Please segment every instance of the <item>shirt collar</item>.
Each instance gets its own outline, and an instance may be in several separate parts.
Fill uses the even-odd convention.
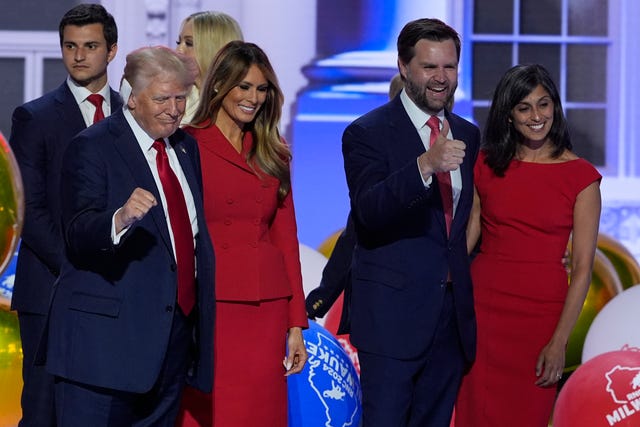
[[[92,94],[87,88],[79,85],[68,75],[66,82],[68,86],[76,101],[79,105],[86,100],[88,96]],[[110,88],[108,84],[105,84],[101,90],[95,93],[102,95],[106,104],[110,107],[111,106],[110,99]]]
[[[411,121],[417,130],[419,130],[425,126],[427,121],[431,116],[431,114],[429,114],[420,109],[406,93],[407,92],[403,89],[400,94],[401,101]],[[444,108],[438,112],[437,116],[442,124],[445,117],[444,112]]]
[[[135,119],[129,109],[124,109],[124,116],[134,134],[135,137],[142,151],[145,152],[149,151],[151,149],[154,142],[154,139],[149,136],[140,126]]]

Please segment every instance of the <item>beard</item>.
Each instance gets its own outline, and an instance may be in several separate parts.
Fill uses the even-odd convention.
[[[449,94],[445,99],[433,99],[427,96],[428,90],[428,84],[421,86],[417,84],[407,76],[404,83],[407,94],[421,110],[431,115],[435,115],[449,104],[455,91],[457,84],[454,87],[448,86]]]

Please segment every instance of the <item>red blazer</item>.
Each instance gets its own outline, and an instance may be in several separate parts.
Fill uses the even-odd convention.
[[[250,168],[245,159],[253,143],[251,132],[246,132],[243,144],[243,152],[238,154],[216,125],[203,129],[187,127],[185,130],[196,138],[200,149],[203,181],[203,190],[205,217],[216,255],[216,300],[227,301],[258,301],[291,296],[289,303],[289,326],[308,326],[305,309],[295,214],[291,191],[280,206],[277,200],[279,180],[268,175],[260,177]]]

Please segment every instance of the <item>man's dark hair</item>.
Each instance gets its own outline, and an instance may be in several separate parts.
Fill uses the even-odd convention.
[[[79,26],[83,26],[97,23],[103,25],[103,34],[109,50],[117,43],[118,36],[116,23],[112,15],[100,4],[80,4],[67,12],[62,18],[59,25],[59,34],[61,47],[63,42],[63,33],[66,26],[70,25]]]
[[[409,22],[403,28],[398,36],[397,43],[398,56],[403,63],[408,64],[415,55],[415,46],[418,41],[422,39],[438,42],[442,42],[448,40],[452,40],[455,44],[458,60],[460,59],[461,43],[458,33],[454,29],[438,19],[428,18],[424,18]]]

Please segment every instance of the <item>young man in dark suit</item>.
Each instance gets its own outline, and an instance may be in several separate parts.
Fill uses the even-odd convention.
[[[357,242],[352,262],[351,341],[358,350],[363,398],[363,427],[413,426],[428,427],[448,427],[463,371],[475,357],[475,319],[465,231],[473,199],[473,167],[479,147],[480,135],[477,127],[446,109],[457,87],[460,40],[455,30],[437,19],[421,19],[407,23],[398,37],[398,66],[405,88],[388,103],[364,115],[348,126],[343,135],[343,152]]]
[[[61,209],[60,196],[60,170],[63,153],[72,137],[101,118],[120,108],[122,103],[118,94],[109,87],[107,80],[107,67],[117,53],[117,29],[114,19],[102,6],[95,4],[81,4],[68,11],[59,23],[59,32],[63,63],[69,76],[57,89],[19,107],[14,111],[10,143],[19,165],[24,185],[25,203],[25,220],[22,232],[13,291],[12,308],[18,312],[23,352],[23,379],[21,427],[55,425],[53,397],[53,377],[45,372],[42,366],[34,366],[34,353],[41,334],[53,284],[59,274],[64,258],[64,246],[60,224]]]

